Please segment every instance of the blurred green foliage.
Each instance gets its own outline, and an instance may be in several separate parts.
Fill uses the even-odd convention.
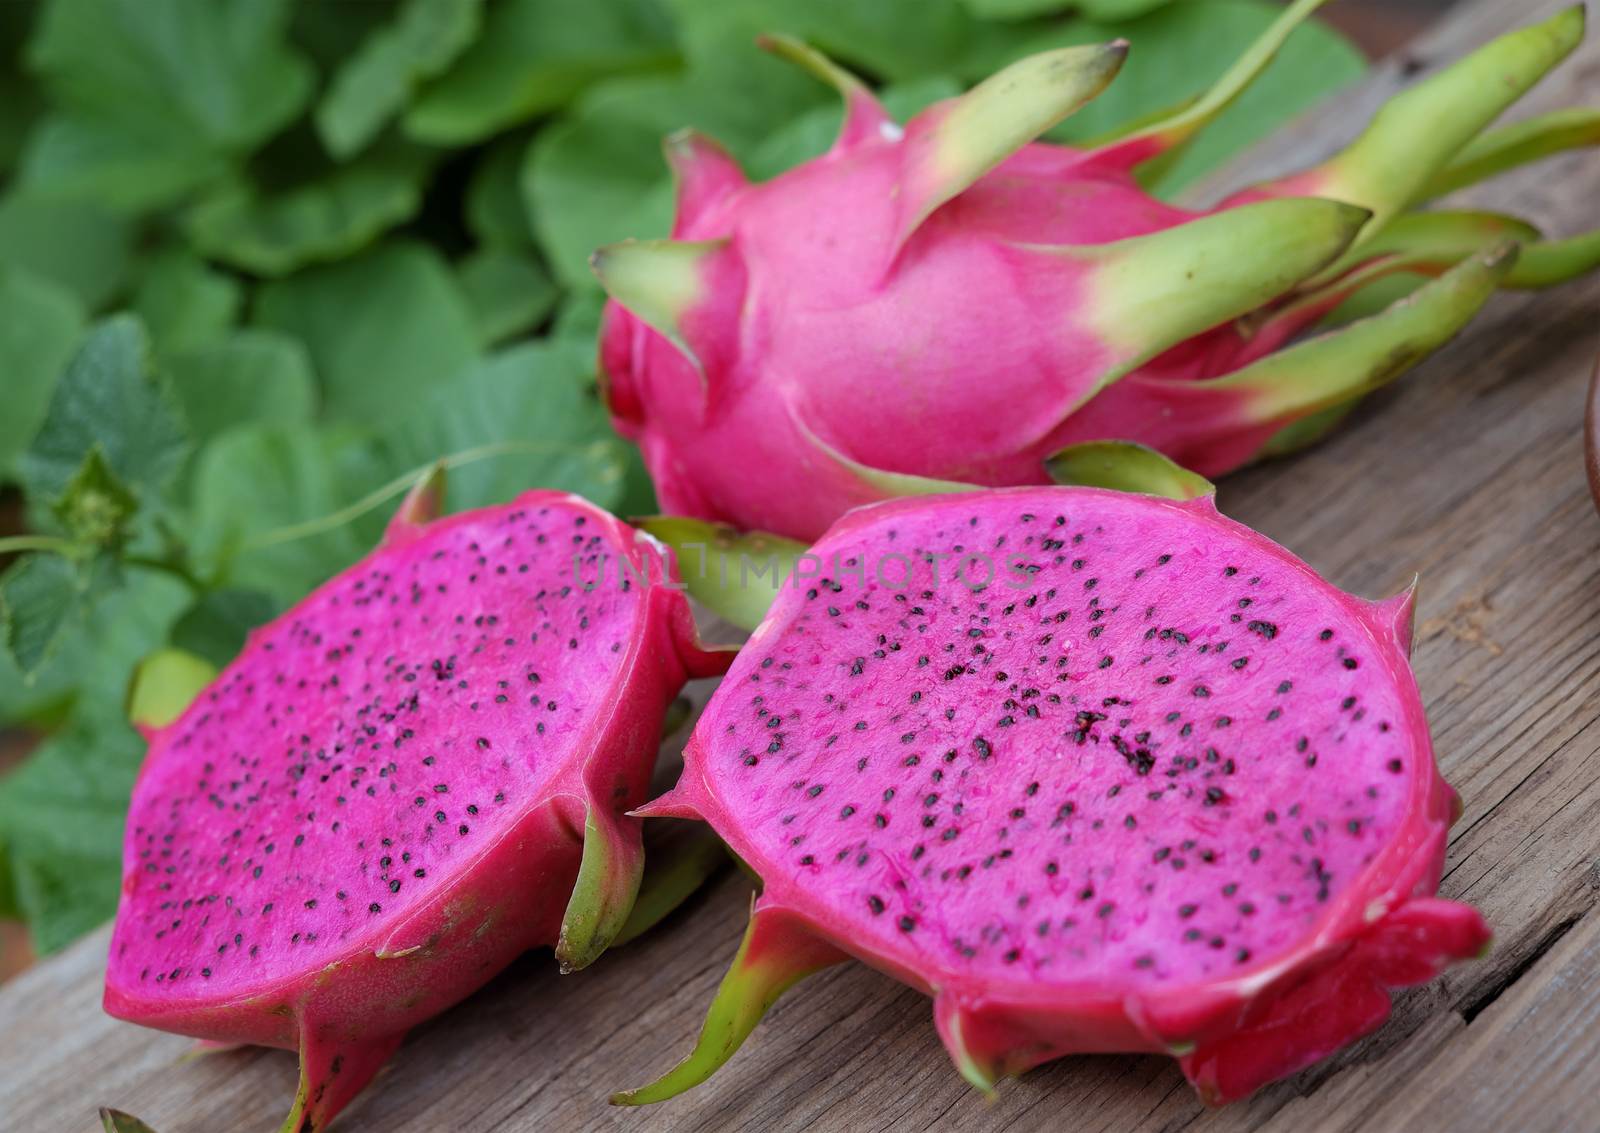
[[[431,460],[450,458],[452,507],[487,505],[534,485],[565,488],[625,514],[652,511],[650,488],[633,452],[610,432],[593,386],[592,356],[599,301],[585,258],[601,242],[666,233],[672,204],[658,139],[685,125],[719,136],[756,176],[770,176],[825,149],[839,116],[832,91],[753,48],[756,33],[781,30],[807,38],[881,85],[892,111],[906,116],[1032,50],[1126,36],[1135,48],[1120,81],[1057,136],[1084,137],[1181,101],[1212,81],[1276,14],[1261,0],[729,0],[16,0],[0,4],[0,477],[21,495],[27,532],[0,539],[0,724],[47,734],[31,758],[0,781],[0,913],[26,917],[41,950],[58,948],[111,914],[118,886],[122,812],[143,750],[121,707],[138,658],[170,642],[223,664],[257,625],[372,546],[388,502]],[[1331,31],[1313,24],[1297,31],[1279,62],[1188,154],[1162,189],[1175,189],[1360,73],[1360,57]]]

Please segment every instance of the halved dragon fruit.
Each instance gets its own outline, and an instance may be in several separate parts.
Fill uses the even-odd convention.
[[[1438,773],[1409,659],[1412,591],[1375,604],[1342,593],[1281,547],[1217,513],[1209,495],[1181,502],[1090,488],[1027,487],[893,501],[853,511],[814,546],[730,670],[693,734],[677,788],[640,813],[706,820],[762,881],[749,929],[691,1056],[656,1082],[613,1099],[632,1104],[662,1100],[702,1080],[729,1058],[782,991],[806,974],[853,956],[933,996],[936,1027],[961,1073],[979,1088],[1069,1052],[1147,1051],[1174,1054],[1208,1103],[1235,1099],[1333,1052],[1385,1021],[1391,988],[1421,982],[1486,948],[1490,931],[1472,907],[1435,897],[1457,798]]]
[[[153,731],[126,825],[123,885],[106,976],[105,1009],[116,1017],[218,1043],[251,1043],[299,1050],[302,1078],[285,1133],[321,1131],[378,1070],[409,1028],[465,997],[526,949],[551,944],[566,969],[589,964],[618,933],[634,900],[642,864],[639,823],[624,813],[646,796],[665,711],[686,678],[721,672],[728,658],[697,645],[689,608],[656,544],[584,500],[557,492],[533,491],[506,505],[434,519],[441,485],[434,480],[408,497],[378,549],[252,636],[244,651],[170,725]]]
[[[1089,149],[1033,142],[1113,81],[1128,45],[1068,48],[1024,59],[968,92],[896,125],[863,84],[802,44],[777,36],[765,44],[838,86],[847,107],[833,150],[766,183],[749,184],[730,155],[693,132],[668,139],[666,156],[678,179],[678,212],[671,240],[624,242],[597,251],[593,267],[611,297],[600,343],[601,367],[616,428],[640,444],[665,510],[811,540],[850,507],[894,495],[904,475],[987,485],[1047,483],[1043,459],[1066,444],[1106,439],[1144,443],[1209,477],[1316,439],[1359,397],[1406,371],[1462,328],[1498,286],[1544,287],[1600,264],[1600,233],[1549,243],[1517,218],[1467,210],[1413,211],[1418,204],[1518,163],[1600,138],[1595,113],[1564,112],[1484,131],[1583,37],[1583,7],[1506,36],[1392,101],[1348,149],[1315,169],[1251,188],[1204,212],[1178,208],[1150,196],[1139,179],[1163,166],[1258,75],[1293,29],[1323,0],[1301,0],[1208,92],[1158,121]],[[1439,277],[1362,321],[1298,342],[1349,300],[1415,275]]]

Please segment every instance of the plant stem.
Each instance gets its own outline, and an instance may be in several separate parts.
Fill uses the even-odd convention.
[[[437,465],[454,468],[492,457],[517,453],[536,453],[571,446],[512,441],[505,441],[469,449],[420,466],[390,481],[350,505],[318,518],[276,528],[244,541],[238,549],[242,552],[259,549],[316,535],[348,523],[410,488],[421,476]]]
[[[18,535],[0,538],[0,554],[6,554],[33,551],[51,552],[63,555],[67,555],[75,549],[75,544],[65,538],[43,535]]]

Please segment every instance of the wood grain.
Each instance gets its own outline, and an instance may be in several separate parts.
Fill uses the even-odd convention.
[[[641,1113],[607,1107],[608,1092],[649,1079],[686,1051],[745,922],[749,884],[731,871],[655,932],[573,977],[558,977],[548,954],[529,955],[461,1007],[419,1030],[339,1125],[344,1130],[424,1131],[821,1129],[1098,1130],[1600,1130],[1600,818],[1600,528],[1585,483],[1582,435],[1585,387],[1600,344],[1600,278],[1545,293],[1501,296],[1456,343],[1362,409],[1331,441],[1297,458],[1231,478],[1222,487],[1223,510],[1283,541],[1344,587],[1376,597],[1422,574],[1417,665],[1445,775],[1463,792],[1467,812],[1454,831],[1443,892],[1481,906],[1499,934],[1491,956],[1398,997],[1390,1024],[1344,1054],[1224,1111],[1205,1112],[1168,1059],[1106,1056],[1063,1059],[1004,1085],[993,1104],[965,1087],[938,1046],[926,999],[858,965],[834,969],[800,985],[781,1002],[736,1058],[704,1088]],[[7,1129],[92,1130],[94,1105],[113,1104],[143,1116],[164,1133],[272,1130],[285,1110],[296,1079],[292,1056],[258,1050],[181,1061],[186,1042],[114,1022],[99,1012],[104,930],[0,990],[0,1088]],[[1321,158],[1415,73],[1563,5],[1486,0],[1460,8],[1406,56],[1284,135],[1229,176],[1232,184]],[[1600,156],[1578,153],[1502,178],[1462,200],[1528,214],[1559,236],[1600,223]],[[1600,37],[1595,37],[1517,112],[1600,101]]]

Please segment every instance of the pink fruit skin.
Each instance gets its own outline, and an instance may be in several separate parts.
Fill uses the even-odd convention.
[[[305,1128],[320,1128],[376,1071],[407,1030],[473,992],[524,950],[556,943],[583,850],[586,809],[598,802],[602,820],[637,833],[637,822],[620,815],[647,792],[664,710],[687,678],[720,672],[728,657],[699,648],[686,599],[669,581],[658,546],[600,509],[563,493],[534,491],[504,505],[420,524],[399,516],[378,550],[251,635],[245,650],[173,725],[153,733],[127,821],[122,892],[107,971],[104,1008],[117,1018],[206,1040],[298,1049],[319,1101]],[[632,562],[642,581],[624,596],[607,579],[588,601],[594,632],[616,637],[618,651],[580,653],[561,640],[526,646],[527,630],[552,626],[576,640],[577,612],[542,602],[532,591],[569,582],[566,546],[542,553],[529,546],[533,524],[584,531],[597,552]],[[343,677],[352,694],[382,700],[394,713],[353,717],[375,722],[376,740],[349,746],[340,779],[359,761],[367,773],[336,801],[283,763],[302,727],[320,743],[339,732],[341,705],[325,683],[263,706],[257,692],[286,677]],[[503,648],[446,617],[405,637],[429,598],[481,618],[504,616],[510,633]],[[532,569],[464,578],[459,555],[481,543],[486,557],[504,552]],[[388,882],[375,876],[380,836],[394,833],[393,855],[413,856]],[[421,678],[403,682],[376,655],[410,648]],[[256,776],[251,807],[239,810],[230,761]],[[485,719],[499,671],[517,678],[498,719]],[[201,758],[219,768],[199,773],[215,805],[185,795]],[[536,698],[551,695],[550,708],[528,704],[527,665],[544,666]],[[445,807],[450,819],[418,833],[413,815]],[[232,871],[201,858],[229,850],[245,859]],[[257,724],[258,732],[210,727],[213,716]],[[417,605],[394,579],[429,582]],[[471,599],[440,598],[447,588],[473,588]],[[181,971],[178,979],[152,978],[157,964]],[[449,680],[426,662],[449,655]],[[326,807],[320,821],[306,821],[301,807]],[[368,915],[368,903],[389,905],[389,916]],[[421,690],[407,713],[402,690]],[[384,637],[391,616],[408,627]],[[292,652],[302,642],[314,646],[315,658]],[[401,722],[417,734],[403,743]],[[252,879],[252,861],[269,871]]]
[[[1347,641],[1363,668],[1385,673],[1362,697],[1375,717],[1393,718],[1397,747],[1369,757],[1386,760],[1396,752],[1405,752],[1404,794],[1381,807],[1374,801],[1364,865],[1357,849],[1341,849],[1339,829],[1318,835],[1317,853],[1353,855],[1348,861],[1330,856],[1340,885],[1313,920],[1294,929],[1293,939],[1271,936],[1274,912],[1269,906],[1235,929],[1255,928],[1279,944],[1248,961],[1216,972],[1213,960],[1182,975],[1187,953],[1170,958],[1181,970],[1171,979],[1154,979],[1126,964],[1128,950],[1104,943],[1078,962],[1086,974],[1064,979],[1047,966],[1030,971],[1029,934],[1007,935],[1008,903],[986,904],[991,893],[1016,894],[1016,884],[1031,887],[1044,879],[1034,860],[1057,835],[1041,826],[1001,834],[1001,844],[1015,846],[1020,865],[983,874],[983,885],[973,892],[939,893],[954,905],[916,904],[933,883],[927,876],[911,897],[892,877],[906,881],[915,872],[895,832],[912,828],[923,786],[910,783],[926,766],[905,772],[891,759],[875,774],[853,767],[856,748],[848,748],[848,721],[892,705],[905,706],[907,688],[923,689],[887,675],[857,698],[846,701],[847,680],[830,685],[825,629],[817,629],[789,649],[783,628],[804,613],[809,601],[800,588],[785,589],[727,677],[686,748],[684,774],[674,790],[642,811],[648,815],[705,819],[764,881],[755,913],[764,930],[752,937],[752,958],[774,969],[815,970],[819,944],[836,948],[835,960],[853,956],[934,997],[938,1027],[958,1064],[972,1060],[992,1076],[1017,1073],[1039,1063],[1071,1053],[1142,1051],[1173,1054],[1207,1103],[1218,1104],[1243,1097],[1262,1086],[1313,1063],[1375,1029],[1388,1017],[1389,989],[1429,981],[1452,962],[1481,955],[1491,938],[1487,925],[1472,907],[1435,897],[1444,861],[1447,829],[1459,813],[1459,799],[1441,777],[1433,759],[1422,707],[1409,667],[1411,591],[1377,604],[1345,595],[1319,580],[1306,566],[1268,540],[1220,516],[1209,498],[1177,503],[1087,489],[1016,489],[977,494],[894,501],[857,510],[838,523],[812,551],[826,562],[877,544],[858,540],[857,532],[881,533],[898,522],[896,545],[903,552],[933,544],[922,537],[937,526],[937,517],[1025,509],[1046,517],[1058,510],[1075,517],[1091,516],[1081,531],[1120,513],[1150,537],[1130,536],[1132,544],[1177,550],[1171,569],[1151,595],[1218,588],[1217,564],[1232,554],[1241,571],[1303,581],[1318,603],[1287,609],[1258,603],[1252,613],[1284,620],[1278,639],[1308,630],[1343,609],[1339,640]],[[775,817],[791,808],[806,818],[805,800],[773,780],[744,780],[736,749],[742,741],[733,731],[749,693],[765,688],[773,715],[781,714],[785,745],[798,746],[798,760],[782,764],[782,777],[826,783],[822,801],[859,803],[861,815],[849,814],[849,821],[866,821],[878,804],[879,787],[894,785],[896,804],[914,795],[910,808],[882,805],[884,824],[838,834],[841,847],[859,843],[876,851],[871,864],[835,865],[829,829],[845,829],[845,814],[825,816],[836,822],[783,824],[781,842],[798,830],[808,839],[800,850],[776,845],[765,831],[777,829]],[[1225,875],[1238,877],[1249,837],[1262,837],[1260,826],[1228,834],[1241,815],[1211,820],[1165,815],[1174,828],[1214,838]],[[1006,940],[1023,942],[1021,963],[1000,963],[992,948],[980,947],[974,960],[965,961],[944,946],[965,917],[977,924],[996,925]],[[1175,890],[1158,889],[1128,929],[1107,929],[1135,935],[1147,928],[1154,937],[1199,921],[1178,920],[1163,903]],[[1293,674],[1296,697],[1343,696],[1338,682],[1351,674],[1335,666],[1333,676],[1312,672]],[[1293,784],[1300,759],[1282,739],[1279,758],[1242,767],[1253,776],[1278,775],[1273,784]],[[1142,705],[1130,712],[1146,724],[1174,704],[1183,705],[1188,693],[1162,702],[1163,690],[1140,683],[1130,704]],[[1258,704],[1249,688],[1269,690],[1282,673],[1274,669],[1237,693],[1226,690],[1217,676],[1208,677],[1217,694],[1208,704]],[[948,701],[935,698],[929,717],[946,703],[983,714],[1006,688],[991,692],[986,681]],[[1210,641],[1227,629],[1226,618],[1209,624],[1203,609],[1169,612],[1173,625],[1194,625],[1195,642]],[[920,734],[908,747],[883,739],[868,757],[877,768],[879,756],[938,749],[949,743],[955,756],[955,735],[925,741]],[[1200,522],[1190,537],[1198,541],[1208,529],[1207,546],[1173,547],[1178,532],[1163,530],[1177,512]],[[802,689],[811,695],[824,687],[840,694],[821,720],[798,709]],[[1239,752],[1241,764],[1274,744],[1269,728],[1258,725],[1252,742],[1240,748],[1215,741],[1229,755]],[[880,586],[861,591],[852,588],[828,597],[844,614],[857,594],[874,607],[888,596]],[[913,614],[934,628],[916,647],[936,653],[944,611],[925,601],[930,612]],[[761,668],[763,656],[791,661],[790,685],[750,683],[777,670]],[[1144,593],[1099,587],[1114,609],[1143,608]],[[925,921],[914,934],[892,930],[896,900]],[[868,917],[858,886],[891,896],[888,912]],[[1068,686],[1094,704],[1105,690],[1093,684],[1092,665]],[[1044,784],[1037,797],[1016,800],[1029,806],[1049,797],[1045,810],[1054,811],[1047,761],[1033,768]],[[1190,863],[1177,900],[1194,893],[1214,893]],[[1006,783],[966,789],[967,808],[984,807],[984,794],[1004,791]],[[915,834],[927,842],[935,870],[953,862],[935,856],[941,845],[936,828]],[[1043,753],[1056,760],[1073,758],[1073,745],[1046,738]],[[962,831],[962,841],[994,835],[992,819],[968,818],[977,829]],[[1104,575],[1119,568],[1093,560],[1092,542],[1081,552],[1090,560],[1084,572]],[[1234,629],[1233,649],[1263,649],[1261,642]],[[1137,864],[1128,882],[1148,877],[1160,883],[1160,868]],[[1092,813],[1081,800],[1100,795],[1079,783],[1079,822]],[[918,717],[910,709],[893,719],[911,735]],[[797,868],[793,856],[803,850],[813,853],[815,866]],[[1097,644],[1109,653],[1130,643],[1109,636]],[[846,737],[839,747],[823,743],[820,728]],[[1025,748],[1010,756],[996,745],[996,762],[1029,756]],[[1159,772],[1127,782],[1143,787],[1160,781]],[[1004,625],[991,638],[991,651],[1004,648]],[[1241,785],[1248,802],[1260,806],[1263,794]],[[1109,820],[1099,841],[1123,835]],[[949,764],[949,784],[967,763],[964,759]],[[1112,684],[1131,679],[1126,670],[1112,668]],[[1148,863],[1148,843],[1142,854],[1129,847],[1125,855]],[[827,761],[810,753],[829,749],[842,753]],[[759,760],[788,758],[787,754],[764,755],[752,744]],[[901,862],[885,875],[879,861]],[[1050,915],[1036,900],[1029,914]],[[1310,729],[1307,720],[1290,717],[1289,724]],[[1109,878],[1101,883],[1101,897],[1112,890]],[[1329,744],[1342,760],[1354,756]],[[1352,877],[1345,868],[1353,861],[1359,867]],[[1059,894],[1049,909],[1061,913]],[[1232,609],[1231,595],[1217,609]],[[1114,891],[1125,898],[1133,892],[1125,887]],[[937,691],[939,680],[928,677],[928,684]]]
[[[1516,218],[1415,209],[1434,194],[1488,175],[1461,152],[1582,39],[1582,6],[1499,39],[1392,100],[1348,149],[1317,167],[1245,189],[1207,211],[1189,211],[1158,201],[1141,184],[1239,94],[1318,3],[1298,0],[1214,86],[1186,107],[1094,148],[1074,149],[1037,140],[1112,80],[1129,44],[1047,51],[1017,62],[962,96],[929,106],[900,128],[861,84],[800,43],[778,37],[764,45],[833,83],[846,98],[845,124],[829,152],[756,185],[712,141],[690,134],[667,139],[679,200],[671,241],[625,241],[597,250],[591,266],[612,297],[601,324],[600,367],[616,429],[639,444],[665,510],[812,541],[849,508],[903,493],[884,473],[982,486],[1047,484],[1046,459],[1065,447],[1098,440],[1142,443],[1208,478],[1311,441],[1329,426],[1289,427],[1345,407],[1411,368],[1461,330],[1498,287],[1546,287],[1600,265],[1600,240],[1540,242]],[[1393,274],[1432,278],[1377,314],[1310,335],[1345,299]]]
[[[1104,243],[1169,228],[1199,216],[1152,199],[1123,170],[1086,167],[1084,155],[1065,147],[1031,144],[923,222],[887,275],[901,148],[881,138],[824,156],[762,184],[686,181],[682,191],[710,198],[684,201],[674,239],[695,240],[732,236],[747,282],[739,292],[719,283],[688,340],[712,358],[703,395],[699,376],[675,346],[614,302],[607,306],[600,355],[616,429],[642,447],[664,511],[729,521],[741,527],[812,539],[847,509],[882,497],[816,448],[805,430],[852,458],[892,471],[990,485],[1046,483],[1043,459],[1084,432],[1069,415],[1105,359],[1105,346],[1063,315],[1085,302],[1086,274],[1027,249],[1027,245]],[[1151,427],[1121,411],[1112,436],[1157,442]]]

